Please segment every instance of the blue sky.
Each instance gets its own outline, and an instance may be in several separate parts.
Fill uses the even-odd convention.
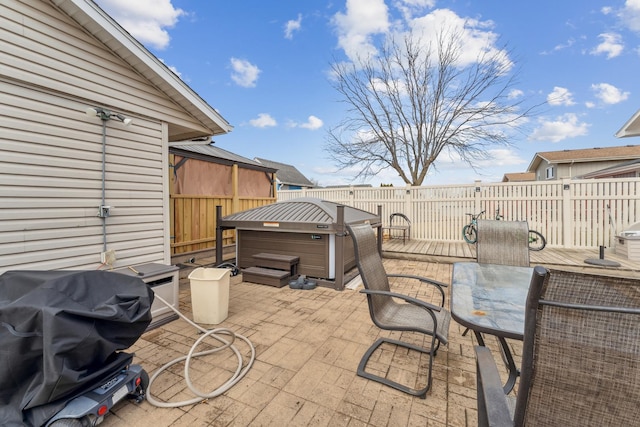
[[[640,144],[640,140],[615,138],[614,134],[640,107],[640,0],[614,1],[570,0],[507,1],[371,0],[276,0],[99,0],[95,1],[234,126],[232,133],[215,137],[215,145],[248,158],[260,157],[294,165],[306,176],[323,186],[355,184],[353,171],[335,169],[324,150],[328,129],[337,125],[347,109],[330,83],[330,64],[334,61],[347,61],[356,54],[375,51],[375,44],[391,33],[413,26],[444,25],[462,30],[466,41],[465,52],[475,55],[475,47],[487,43],[497,49],[508,47],[510,59],[519,72],[516,96],[523,96],[529,104],[546,102],[521,133],[513,136],[511,147],[495,147],[477,172],[449,156],[442,156],[424,184],[465,184],[477,179],[490,182],[500,181],[505,173],[525,171],[536,152],[633,144]],[[387,170],[364,183],[404,185],[393,170]]]

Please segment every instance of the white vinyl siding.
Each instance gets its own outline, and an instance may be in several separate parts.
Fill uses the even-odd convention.
[[[197,130],[207,134],[208,129],[166,95],[158,90],[145,76],[141,75],[80,27],[67,16],[62,14],[48,1],[13,1],[0,3],[0,74],[24,82],[83,99],[96,106],[102,106],[128,114],[141,114],[170,124],[168,140],[181,140],[185,133]],[[116,52],[117,55],[131,56],[130,52]]]
[[[147,51],[127,38],[125,44],[113,40],[124,35],[108,25],[116,25],[103,16],[98,23],[65,0],[14,0],[0,3],[0,273],[10,269],[94,269],[100,267],[100,255],[103,250],[103,220],[97,216],[102,200],[102,120],[85,115],[86,107],[103,107],[134,120],[127,128],[118,120],[106,121],[105,205],[111,206],[110,216],[105,219],[107,248],[116,250],[116,268],[150,262],[170,263],[168,168],[168,142],[212,134],[209,113],[190,103],[192,91],[174,88],[183,84],[143,64]]]
[[[0,129],[0,261],[0,271],[7,269],[33,269],[98,268],[103,247],[102,220],[97,215],[102,196],[102,120],[84,115],[84,103],[63,98],[53,94],[0,80],[0,88],[2,125]],[[163,166],[162,124],[138,118],[127,128],[120,121],[107,121],[105,204],[111,206],[111,216],[106,219],[107,248],[116,250],[118,260],[116,266],[132,265],[144,262],[165,262],[166,239],[164,188],[166,170]]]

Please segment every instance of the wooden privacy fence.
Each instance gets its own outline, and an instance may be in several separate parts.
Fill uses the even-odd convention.
[[[397,212],[407,215],[411,221],[411,238],[438,241],[462,241],[462,227],[470,221],[467,213],[478,213],[485,210],[485,218],[494,219],[497,209],[505,220],[527,220],[530,228],[543,233],[549,246],[569,248],[592,248],[600,246],[614,247],[616,235],[640,219],[640,178],[620,178],[615,179],[579,180],[565,179],[561,180],[508,183],[485,183],[478,181],[472,184],[459,185],[408,187],[351,187],[278,191],[278,200],[288,200],[299,197],[314,197],[339,203],[376,213],[378,204],[382,206],[383,226],[388,226],[390,214]]]
[[[216,213],[216,205],[222,206],[222,216],[276,202],[275,198],[248,198],[228,196],[180,195],[170,195],[170,210],[171,222],[170,226],[171,244],[171,255],[179,254],[202,250],[215,248],[216,224],[217,220]],[[223,234],[223,245],[233,244],[235,240],[235,230],[226,230]]]

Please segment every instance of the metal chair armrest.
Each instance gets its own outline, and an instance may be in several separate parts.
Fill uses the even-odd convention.
[[[435,286],[440,292],[441,296],[441,306],[444,306],[445,295],[443,287],[448,287],[448,285],[442,282],[437,281],[426,277],[413,275],[397,274],[387,274],[387,277],[406,278],[418,280],[423,283]]]
[[[388,296],[396,298],[401,299],[409,303],[434,311],[441,311],[442,307],[437,306],[421,300],[402,294],[392,292],[377,290],[362,289],[360,292],[366,294],[377,295],[381,295]]]
[[[507,397],[504,393],[500,378],[495,361],[489,349],[482,346],[475,346],[476,355],[477,389],[478,425],[480,427],[496,426],[495,427],[509,426],[513,427],[513,422],[507,401]]]

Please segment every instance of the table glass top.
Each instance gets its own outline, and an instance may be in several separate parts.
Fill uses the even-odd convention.
[[[454,264],[451,291],[451,309],[452,317],[459,323],[473,330],[511,338],[522,339],[524,327],[525,304],[534,268],[464,262]]]

